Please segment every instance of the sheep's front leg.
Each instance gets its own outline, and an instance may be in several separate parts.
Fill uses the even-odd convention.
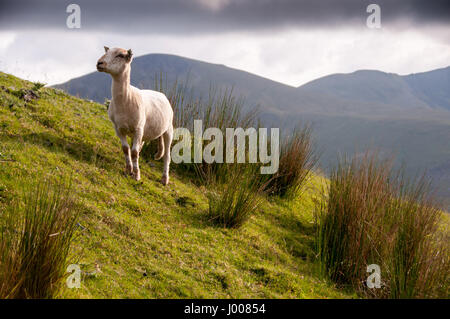
[[[117,134],[121,142],[122,146],[122,150],[124,154],[126,163],[126,168],[125,173],[131,175],[133,171],[132,170],[132,165],[130,155],[130,149],[126,136],[119,133]]]
[[[135,133],[133,140],[133,144],[131,152],[131,156],[133,168],[133,176],[137,182],[140,180],[140,175],[139,162],[138,164],[139,158],[139,154],[142,145],[143,129],[137,129]]]

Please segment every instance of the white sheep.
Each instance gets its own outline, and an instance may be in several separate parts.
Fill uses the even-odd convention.
[[[173,134],[173,111],[169,101],[164,94],[150,90],[141,90],[130,85],[130,75],[132,56],[132,51],[119,48],[110,49],[105,46],[105,54],[97,61],[97,70],[100,72],[105,72],[110,74],[112,78],[112,98],[108,110],[108,114],[110,119],[114,125],[116,133],[122,144],[122,149],[125,156],[126,164],[126,174],[132,174],[136,180],[140,180],[140,171],[138,162],[139,158],[139,154],[145,141],[150,141],[158,138],[158,151],[154,158],[158,160],[163,156],[164,166],[161,182],[163,185],[167,185],[169,181],[170,150]],[[127,140],[127,136],[132,137],[131,159],[130,156],[130,148]]]

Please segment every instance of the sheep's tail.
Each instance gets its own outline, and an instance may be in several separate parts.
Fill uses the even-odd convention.
[[[156,155],[155,156],[155,160],[159,160],[163,157],[165,149],[164,145],[164,141],[163,136],[162,134],[158,139],[158,151]]]

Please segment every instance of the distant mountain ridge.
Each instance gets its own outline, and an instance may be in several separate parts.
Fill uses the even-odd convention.
[[[162,73],[166,76],[169,83],[177,79],[188,82],[201,96],[207,96],[212,83],[217,89],[227,89],[232,88],[236,94],[244,96],[249,104],[254,105],[258,104],[267,110],[276,111],[282,110],[315,112],[332,111],[356,111],[351,107],[352,101],[362,105],[369,111],[398,108],[429,108],[450,110],[450,67],[427,72],[401,76],[396,74],[370,70],[362,70],[346,74],[334,74],[311,81],[297,88],[243,71],[227,67],[223,65],[204,62],[174,55],[160,54],[148,54],[134,59],[132,66],[131,81],[133,85],[140,87],[153,87],[155,76]],[[63,89],[72,94],[102,102],[105,98],[110,97],[110,79],[108,75],[98,72],[94,72],[55,86]],[[329,103],[329,99],[335,99],[334,106],[323,109]],[[358,112],[365,111],[359,108]]]
[[[188,81],[190,87],[195,88],[196,94],[200,96],[207,97],[212,84],[217,90],[233,88],[235,94],[244,96],[249,104],[262,103],[273,106],[278,104],[277,98],[295,91],[295,88],[240,70],[229,68],[223,65],[204,62],[172,55],[160,54],[151,54],[135,58],[132,63],[131,84],[141,88],[154,88],[155,77],[159,77],[162,72],[168,83],[173,83],[177,79],[184,82]],[[54,87],[63,89],[71,94],[101,102],[106,98],[110,98],[111,94],[110,87],[111,80],[109,75],[97,72],[93,72],[86,75],[55,86]]]
[[[243,71],[216,64],[208,63],[173,55],[159,54],[150,54],[135,58],[132,65],[131,83],[137,87],[146,88],[154,88],[155,80],[162,72],[168,83],[174,83],[176,79],[187,82],[197,96],[207,97],[212,87],[219,90],[232,89],[235,95],[244,97],[248,108],[259,104],[261,111],[261,117],[265,125],[290,129],[300,121],[312,122],[319,147],[322,152],[322,167],[327,168],[334,164],[338,153],[354,153],[368,147],[378,148],[383,154],[395,154],[400,162],[405,162],[411,173],[427,170],[439,186],[439,192],[445,197],[450,198],[450,67],[405,76],[373,70],[361,70],[346,74],[333,74],[312,81],[298,87],[293,87]],[[102,102],[111,95],[111,80],[108,74],[94,72],[55,86],[77,96]]]
[[[417,97],[433,107],[443,107],[450,110],[450,67],[449,67],[427,72],[412,74],[405,76],[406,81],[415,92]]]
[[[346,74],[335,74],[312,81],[300,87],[299,90],[309,90],[324,91],[332,94],[337,97],[355,101],[376,103],[388,105],[401,108],[442,108],[450,111],[450,67],[434,70],[433,71],[402,76],[392,73],[388,73],[372,70],[361,70]]]

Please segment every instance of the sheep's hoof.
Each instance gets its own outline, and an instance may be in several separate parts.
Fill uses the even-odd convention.
[[[137,181],[141,180],[140,179],[140,172],[139,170],[137,171],[133,171],[133,178]]]
[[[169,182],[169,177],[165,175],[163,175],[161,181],[161,182],[165,187]]]
[[[133,174],[133,170],[131,165],[127,165],[125,169],[125,175],[131,175]]]

